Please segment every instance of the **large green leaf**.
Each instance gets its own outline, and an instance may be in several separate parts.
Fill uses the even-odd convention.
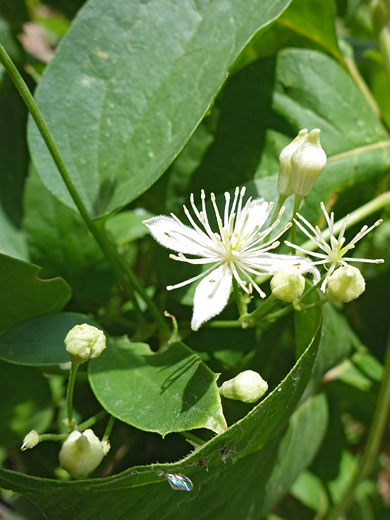
[[[66,335],[70,329],[76,325],[87,323],[93,325],[97,324],[87,316],[82,314],[74,313],[61,313],[59,314],[51,314],[31,319],[12,327],[0,335],[0,359],[15,364],[29,366],[51,366],[69,362],[69,358],[66,352],[64,341]]]
[[[296,413],[285,436],[281,437],[283,428],[294,411],[311,374],[320,335],[320,325],[318,322],[315,334],[310,344],[285,379],[243,419],[193,452],[189,456],[177,463],[134,467],[120,474],[108,478],[69,483],[38,478],[0,469],[0,484],[4,487],[24,494],[40,506],[51,520],[61,520],[76,517],[81,520],[96,518],[114,520],[126,518],[145,520],[157,515],[163,520],[171,519],[178,515],[182,518],[201,518],[205,520],[223,520],[229,517],[256,520],[287,490],[302,469],[310,462],[322,439],[326,425],[326,407],[323,398],[310,399]],[[183,473],[193,480],[194,488],[190,493],[178,493],[171,490],[162,472]]]
[[[112,2],[108,0],[90,0],[78,15],[46,71],[37,91],[36,99],[60,149],[75,184],[90,213],[95,216],[112,211],[137,197],[159,177],[178,153],[205,113],[228,73],[230,67],[242,49],[252,37],[276,19],[288,4],[290,0],[253,0],[249,3],[238,0],[211,1],[171,0]],[[65,204],[75,207],[35,127],[31,123],[29,138],[34,163],[46,186]]]
[[[359,183],[377,178],[387,173],[390,163],[390,142],[386,131],[350,77],[334,60],[319,52],[301,49],[285,49],[275,57],[264,59],[250,65],[235,75],[227,85],[215,108],[217,120],[210,131],[213,138],[200,166],[193,172],[193,180],[189,191],[199,192],[200,188],[219,193],[256,178],[270,177],[269,181],[276,185],[276,178],[279,167],[278,157],[282,148],[304,127],[321,129],[321,143],[328,156],[328,163],[305,202],[302,211],[314,218],[319,215],[319,200],[327,201],[332,193],[339,193]]]
[[[198,428],[208,428],[218,433],[222,432],[226,426],[216,382],[218,377],[202,362],[196,353],[181,343],[174,343],[163,353],[153,353],[148,345],[140,343],[130,343],[126,337],[110,344],[109,348],[97,359],[89,364],[90,383],[97,398],[105,409],[117,418],[142,430],[157,432],[164,436],[169,432],[182,431]]]
[[[0,279],[1,283],[0,300],[0,331],[22,322],[30,318],[45,314],[58,312],[63,308],[70,298],[71,294],[71,290],[68,284],[62,278],[57,278],[48,280],[39,278],[39,267],[35,265],[25,262],[0,254]]]

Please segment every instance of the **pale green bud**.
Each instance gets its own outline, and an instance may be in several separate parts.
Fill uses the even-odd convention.
[[[279,156],[279,162],[280,164],[278,180],[278,191],[280,195],[288,196],[293,193],[292,188],[292,171],[291,158],[293,153],[306,141],[308,134],[307,129],[301,129],[295,139],[285,147],[284,147]]]
[[[273,296],[282,301],[290,303],[299,298],[303,293],[305,286],[305,279],[297,270],[279,270],[272,278],[270,283]]]
[[[242,401],[246,403],[253,403],[259,400],[268,389],[268,385],[257,372],[250,370],[246,370],[237,375],[236,377],[225,382],[222,385],[219,389],[220,394],[227,398]]]
[[[365,281],[359,269],[353,266],[340,266],[328,279],[327,286],[327,295],[330,300],[340,302],[347,303],[359,297],[365,291]]]
[[[104,333],[95,327],[87,324],[75,325],[68,333],[64,340],[67,352],[72,362],[77,363],[82,363],[90,359],[98,357],[106,347],[106,339]]]
[[[39,435],[35,430],[31,430],[24,438],[23,442],[20,449],[23,451],[28,450],[26,449],[31,449],[36,446],[39,442]]]
[[[292,193],[297,196],[304,197],[310,192],[314,184],[327,162],[327,158],[325,153],[320,144],[320,129],[314,129],[309,134],[305,142],[293,153],[291,158],[292,174]]]
[[[78,431],[73,431],[64,442],[59,454],[59,460],[61,467],[67,471],[75,478],[85,478],[99,465],[107,451],[104,444],[94,433],[91,429],[87,429],[82,433]]]

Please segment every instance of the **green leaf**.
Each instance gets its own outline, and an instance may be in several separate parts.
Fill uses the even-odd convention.
[[[24,226],[31,260],[44,268],[45,277],[63,276],[72,287],[72,299],[83,304],[88,304],[90,308],[104,302],[115,281],[114,276],[106,259],[87,228],[80,216],[56,199],[44,186],[33,167],[26,183],[24,202],[25,211]]]
[[[183,344],[175,343],[162,353],[153,353],[148,345],[139,343],[130,343],[126,337],[116,342],[112,342],[103,354],[89,365],[89,377],[91,386],[97,398],[105,409],[117,418],[142,430],[158,432],[163,436],[174,431],[183,431],[198,428],[208,428],[218,433],[222,432],[226,427],[216,382],[218,378],[200,359],[197,354]]]
[[[69,286],[63,279],[59,278],[49,280],[39,279],[39,273],[40,267],[5,255],[0,254],[0,279],[1,283],[0,300],[0,306],[1,310],[0,319],[0,331],[22,322],[30,318],[46,314],[59,312],[63,308],[70,298],[71,294],[71,290]]]
[[[78,191],[90,213],[97,216],[113,211],[135,198],[149,187],[167,168],[196,127],[223,83],[233,62],[250,39],[276,19],[290,0],[254,0],[248,3],[237,0],[212,1],[168,0],[113,2],[106,0],[90,0],[79,13],[44,75],[37,90],[36,99],[52,132]],[[73,203],[35,127],[30,124],[29,141],[34,163],[44,183],[62,202],[74,209]]]
[[[51,396],[49,386],[47,380],[38,372],[27,368],[14,366],[7,363],[0,362],[0,392],[2,396],[2,403],[0,409],[0,441],[2,445],[18,445],[27,433],[33,429],[42,432],[49,426],[53,416],[53,411],[51,407]]]
[[[95,322],[85,315],[76,313],[63,313],[59,314],[52,314],[31,319],[15,326],[9,329],[0,335],[0,359],[14,364],[39,367],[44,366],[51,366],[69,362],[69,358],[64,345],[64,340],[67,333],[73,326],[85,323],[96,326]]]
[[[387,172],[390,162],[390,142],[386,131],[350,77],[334,60],[319,52],[301,49],[285,49],[276,56],[252,64],[239,72],[230,80],[216,104],[217,120],[215,124],[214,139],[203,159],[202,163],[193,174],[193,180],[189,191],[199,192],[201,188],[219,193],[254,179],[269,177],[269,182],[275,185],[279,166],[279,153],[296,135],[301,128],[321,128],[321,144],[328,155],[328,163],[302,207],[302,212],[314,223],[320,213],[319,202],[328,200],[332,193],[339,194],[355,185],[381,177]]]
[[[140,208],[140,209],[124,211],[110,217],[106,224],[107,231],[112,234],[115,242],[120,246],[141,238],[148,234],[148,229],[142,222],[154,216],[153,214]]]
[[[138,520],[146,520],[157,514],[163,520],[174,518],[179,510],[182,518],[191,518],[202,515],[203,520],[223,520],[227,518],[249,518],[255,510],[257,518],[277,501],[313,457],[323,435],[326,424],[326,406],[322,395],[307,401],[295,413],[285,436],[281,435],[284,427],[295,409],[310,376],[318,345],[320,327],[318,323],[318,328],[307,349],[280,385],[262,401],[243,419],[193,452],[184,459],[176,463],[133,467],[118,475],[84,482],[63,482],[37,478],[5,470],[0,470],[0,486],[24,494],[41,507],[52,520],[63,520],[77,516],[81,520],[95,518],[115,520],[128,517]],[[164,472],[183,473],[193,481],[194,489],[189,493],[177,493],[171,489],[163,476]]]

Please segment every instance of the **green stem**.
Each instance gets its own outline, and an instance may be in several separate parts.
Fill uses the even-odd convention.
[[[240,289],[235,279],[233,279],[233,291],[238,311],[239,315],[240,316],[245,315],[247,312],[247,306],[246,297]]]
[[[185,431],[186,432],[177,432],[187,440],[192,442],[191,443],[193,446],[194,444],[199,446],[205,444],[206,440],[205,442],[204,440],[189,432]]]
[[[374,199],[367,203],[362,206],[350,214],[350,217],[346,227],[348,229],[366,217],[376,212],[390,204],[390,190],[380,195]],[[341,229],[345,219],[344,217],[336,222],[333,227],[333,231],[334,235],[337,235]],[[315,243],[309,240],[302,244],[302,248],[312,251],[318,247]],[[325,240],[329,240],[329,229],[327,229],[322,232],[322,234]]]
[[[207,328],[234,328],[239,327],[243,328],[243,324],[241,321],[237,320],[215,320],[205,323],[203,326]]]
[[[292,225],[290,233],[290,239],[291,243],[295,244],[296,240],[296,225],[294,219],[303,199],[303,197],[298,195],[294,195],[294,203],[292,215]]]
[[[257,324],[263,317],[267,315],[274,306],[276,302],[274,301],[276,300],[272,293],[271,293],[269,297],[256,309],[252,313],[241,316],[240,320],[248,326],[253,326]]]
[[[285,195],[279,194],[279,196],[277,204],[275,208],[271,219],[270,224],[271,225],[275,222],[284,203],[287,198],[287,196]]]
[[[52,136],[32,95],[23,79],[4,47],[0,43],[0,60],[18,91],[35,122],[51,156],[82,218],[104,254],[110,262],[120,281],[129,295],[133,295],[133,288],[137,291],[145,301],[161,332],[166,336],[168,328],[159,310],[155,304],[148,296],[131,269],[124,261],[110,241],[107,238],[104,231],[98,228],[90,216],[72,181],[69,173]]]
[[[108,440],[111,434],[112,429],[115,421],[115,417],[114,416],[110,416],[104,433],[103,436],[102,441],[104,441]]]
[[[49,434],[43,434],[39,435],[39,442],[48,441],[58,441],[66,439],[68,437],[68,433],[62,434],[53,434],[47,433]]]
[[[373,0],[371,4],[371,10],[374,29],[379,46],[382,58],[388,88],[390,91],[390,35],[389,22],[387,18],[385,2],[382,0]]]
[[[68,381],[67,394],[67,411],[68,427],[72,432],[75,428],[75,422],[73,419],[73,397],[75,381],[78,368],[80,364],[72,362],[71,365],[69,377]]]
[[[384,373],[375,409],[373,418],[365,447],[358,466],[357,472],[345,493],[340,500],[329,513],[326,520],[337,520],[349,508],[353,501],[356,489],[360,482],[366,478],[370,474],[382,440],[390,410],[390,332],[386,350]]]
[[[96,414],[80,424],[79,424],[77,429],[80,431],[83,431],[88,428],[92,426],[102,419],[108,414],[105,410],[102,410]]]

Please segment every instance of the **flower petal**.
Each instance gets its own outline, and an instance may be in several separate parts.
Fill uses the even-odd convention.
[[[265,222],[269,214],[270,203],[261,198],[252,201],[244,207],[240,214],[239,218],[236,223],[235,228],[235,232],[241,232],[241,236],[245,236],[252,233],[255,228],[261,229]],[[244,221],[246,221],[243,230],[241,231]]]
[[[194,330],[198,330],[202,324],[218,314],[224,309],[228,301],[232,284],[232,273],[230,269],[227,265],[222,265],[206,276],[198,285],[195,291],[194,300],[194,306],[193,315],[190,327]]]
[[[155,240],[165,247],[178,252],[205,257],[211,257],[216,256],[216,246],[208,236],[174,220],[173,218],[165,216],[157,216],[143,222],[148,228]]]

